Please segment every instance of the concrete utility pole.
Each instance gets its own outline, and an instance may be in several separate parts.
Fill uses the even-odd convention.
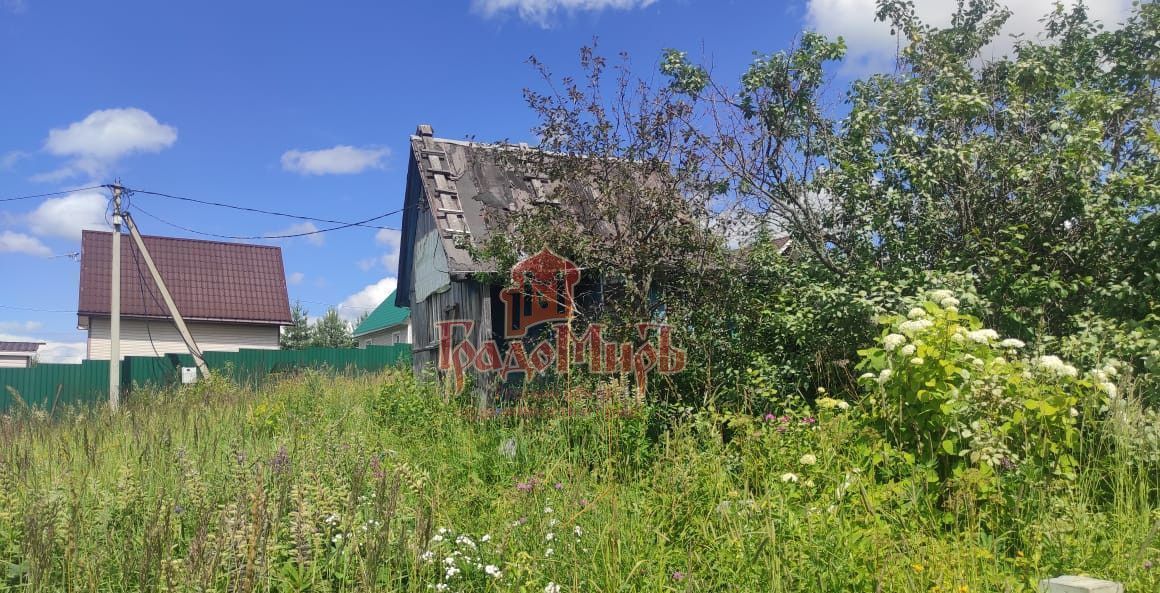
[[[120,300],[121,278],[121,226],[122,222],[121,203],[122,189],[119,178],[112,187],[113,199],[113,220],[110,305],[110,356],[109,379],[109,407],[114,410],[119,409],[120,399],[121,368],[120,359]]]
[[[180,313],[143,240],[131,215],[127,213],[124,216],[124,220],[131,236],[149,271],[152,276],[180,334],[194,360],[203,378],[209,376],[209,369],[200,350],[188,329]]]

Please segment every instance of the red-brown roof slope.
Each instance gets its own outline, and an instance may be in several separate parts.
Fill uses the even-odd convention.
[[[291,319],[282,255],[279,247],[163,237],[144,236],[143,240],[184,319],[289,324]],[[85,230],[82,235],[82,249],[78,315],[108,316],[110,312],[110,289],[112,233]],[[121,266],[121,311],[124,316],[169,317],[164,301],[133,241],[127,236],[122,238]]]

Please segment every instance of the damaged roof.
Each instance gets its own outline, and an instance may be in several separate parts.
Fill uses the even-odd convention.
[[[482,272],[484,266],[474,260],[466,247],[469,242],[479,243],[487,239],[494,213],[519,209],[527,205],[546,200],[549,190],[547,176],[528,172],[517,172],[501,167],[494,155],[499,146],[463,141],[435,138],[430,126],[422,124],[411,138],[413,173],[418,173],[426,203],[435,217],[451,272]],[[512,145],[505,148],[531,150],[525,145]]]

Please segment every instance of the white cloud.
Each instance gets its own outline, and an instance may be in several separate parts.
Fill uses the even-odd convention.
[[[384,159],[390,154],[389,149],[369,147],[362,148],[345,145],[339,145],[332,148],[311,151],[289,150],[281,156],[281,165],[284,170],[306,175],[345,174],[356,174],[372,168],[382,168]]]
[[[272,237],[277,236],[293,235],[305,233],[313,233],[299,237],[308,243],[315,246],[321,246],[325,244],[325,235],[322,233],[318,233],[319,229],[313,222],[305,221],[300,223],[296,223],[282,229],[268,233],[267,235]],[[296,237],[287,237],[287,239],[292,239]]]
[[[81,229],[110,230],[105,218],[108,200],[103,194],[93,191],[73,193],[60,198],[53,198],[46,200],[35,210],[27,215],[27,221],[32,232],[38,235],[61,237],[73,240],[79,240]]]
[[[68,164],[57,170],[36,176],[37,180],[50,181],[62,179],[83,173],[94,177],[102,175],[122,157],[138,152],[155,153],[174,145],[177,138],[177,131],[174,127],[160,123],[146,111],[136,108],[117,108],[94,111],[79,122],[74,122],[65,128],[51,129],[43,147],[49,154],[73,158]]]
[[[358,319],[363,313],[368,312],[379,306],[383,301],[397,287],[397,277],[386,277],[375,283],[368,285],[358,292],[344,299],[337,308],[338,313],[346,320],[351,321]]]
[[[37,238],[26,234],[9,231],[0,231],[0,253],[18,253],[43,257],[51,255],[51,250]]]
[[[388,273],[395,274],[398,268],[399,251],[401,243],[401,231],[392,229],[380,229],[375,236],[376,243],[385,247],[386,251],[380,259],[381,263]]]
[[[0,323],[0,332],[9,332],[14,331],[33,332],[42,328],[43,324],[38,321],[4,321]]]
[[[87,342],[60,342],[50,341],[41,347],[38,353],[38,361],[46,363],[78,363],[82,361],[87,353]]]
[[[843,36],[848,46],[846,69],[857,74],[892,69],[900,38],[890,34],[891,25],[874,20],[877,0],[808,0],[806,20],[809,27],[830,37]],[[983,57],[998,57],[1007,54],[1014,46],[1011,34],[1022,34],[1025,39],[1033,39],[1044,30],[1039,20],[1053,10],[1056,0],[1022,0],[1006,3],[1013,12],[995,43],[984,49]],[[1089,16],[1104,23],[1108,29],[1115,28],[1129,12],[1132,0],[1102,0],[1086,3]],[[916,14],[927,24],[942,27],[948,26],[957,5],[957,0],[915,0]],[[1073,6],[1076,0],[1064,0],[1064,5]]]
[[[0,170],[5,170],[10,169],[18,162],[29,157],[30,153],[20,150],[13,150],[3,154],[0,158]]]
[[[654,4],[657,0],[472,0],[472,10],[489,18],[501,13],[513,11],[523,20],[546,28],[550,27],[560,12],[570,15],[579,12],[598,12],[606,9],[627,10],[642,8]]]
[[[301,272],[293,272],[287,276],[287,283],[290,285],[297,285],[301,284],[305,277],[305,274]]]

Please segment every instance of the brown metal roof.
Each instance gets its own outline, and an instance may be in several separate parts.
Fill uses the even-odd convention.
[[[24,342],[0,341],[0,352],[4,352],[9,353],[13,352],[28,353],[35,353],[44,342]]]
[[[281,250],[275,246],[252,245],[177,238],[144,236],[144,242],[183,317],[187,319],[289,324],[291,317]],[[110,312],[110,289],[112,232],[84,231],[82,235],[82,251],[78,315],[108,316]],[[133,241],[127,236],[122,238],[121,268],[121,315],[143,317],[169,317],[160,293]]]

